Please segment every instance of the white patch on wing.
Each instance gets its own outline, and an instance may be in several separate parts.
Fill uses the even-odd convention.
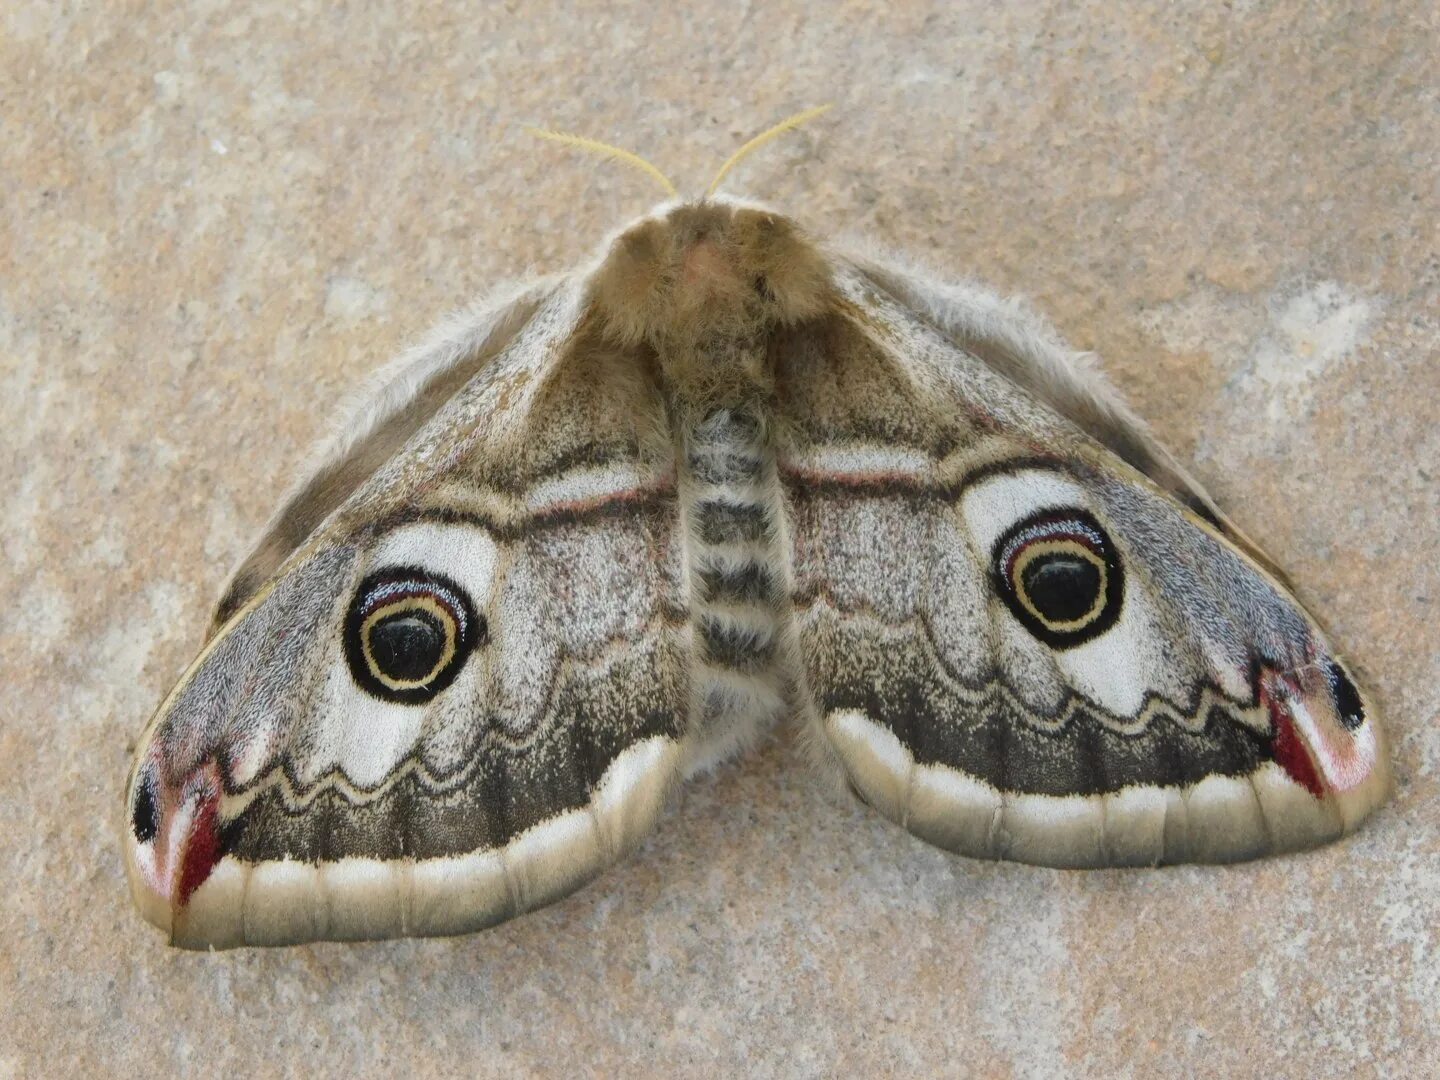
[[[677,772],[679,748],[675,742],[662,736],[655,736],[628,748],[610,764],[592,800],[592,806],[611,853],[618,856],[640,841],[658,814],[662,800]]]
[[[376,547],[364,574],[369,574],[390,567],[416,567],[446,576],[465,588],[477,612],[485,610],[494,582],[499,553],[497,545],[485,531],[475,526],[428,523],[419,523],[401,527],[387,534]]]
[[[1142,708],[1148,690],[1163,691],[1173,700],[1183,698],[1182,689],[1168,671],[1169,664],[1162,652],[1163,638],[1158,628],[1150,600],[1133,576],[1127,587],[1121,616],[1115,624],[1099,636],[1079,645],[1056,652],[1056,663],[1071,685],[1090,699],[1120,717],[1136,716]]]
[[[1203,657],[1209,676],[1219,689],[1233,700],[1242,701],[1251,699],[1254,692],[1249,671],[1236,664],[1230,655],[1230,651],[1221,644],[1203,636],[1198,636],[1199,646],[1203,651]]]
[[[1255,790],[1247,777],[1212,775],[1205,778],[1189,788],[1186,794],[1189,844],[1186,858],[1208,862],[1230,861],[1264,854],[1269,846],[1263,816]]]
[[[401,935],[404,931],[404,882],[400,870],[403,864],[375,859],[351,857],[318,866],[318,880],[329,918],[328,937],[333,940],[371,940]],[[264,901],[257,899],[256,906]]]
[[[1006,794],[1000,826],[1004,838],[1002,852],[1006,858],[1039,865],[1066,867],[1088,867],[1103,865],[1105,860],[1104,835],[1106,807],[1102,796],[1093,795],[1057,796],[1034,794]]]
[[[1198,672],[1182,678],[1164,652],[1164,635],[1140,574],[1129,573],[1121,615],[1114,625],[1093,639],[1067,649],[1053,649],[1036,642],[1072,688],[1119,717],[1139,714],[1148,692],[1162,692],[1173,700],[1184,700]],[[988,560],[996,542],[1016,523],[1042,510],[1074,507],[1096,512],[1085,488],[1067,477],[1047,469],[1026,469],[1012,474],[1002,473],[975,483],[962,498],[961,513],[981,556]],[[1044,665],[1038,663],[1012,683],[1022,697],[1046,696]],[[1129,561],[1125,546],[1112,528],[1110,538],[1124,567]],[[1012,616],[999,605],[992,608],[1005,626],[1016,626]],[[1013,633],[1008,637],[1023,656],[1035,653]]]
[[[313,741],[305,743],[308,753],[295,752],[296,777],[303,783],[314,782],[338,766],[353,785],[367,790],[379,786],[414,746],[422,729],[425,706],[407,705],[379,700],[357,687],[345,658],[334,658],[330,662],[314,717],[317,728]]]
[[[455,684],[432,702],[421,705],[397,703],[379,699],[357,686],[337,635],[328,669],[310,720],[313,727],[306,740],[298,740],[295,764],[298,780],[311,783],[337,766],[354,786],[367,790],[379,786],[401,761],[414,750],[437,711],[451,698],[462,700],[473,683],[478,657],[472,653]],[[398,528],[380,540],[368,564],[355,580],[386,568],[413,567],[446,576],[464,589],[477,613],[485,613],[491,602],[499,556],[497,545],[486,532],[473,526],[421,523]]]
[[[173,924],[163,924],[170,931],[172,943],[183,946],[212,945],[217,948],[234,947],[245,943],[244,929],[245,897],[252,868],[231,858],[225,858],[214,868],[209,876],[190,898],[189,902],[175,914]],[[169,910],[167,902],[165,910],[168,920]]]
[[[257,865],[251,869],[243,894],[243,930],[245,943],[254,945],[281,944],[301,940],[312,940],[326,936],[329,919],[320,880],[320,869],[313,864],[294,860],[281,860]]]
[[[1303,695],[1287,695],[1286,701],[1290,714],[1308,749],[1312,760],[1319,768],[1328,790],[1346,792],[1357,788],[1369,780],[1374,770],[1379,750],[1376,736],[1377,724],[1368,723],[1352,733],[1339,724],[1330,702]],[[1318,717],[1311,707],[1313,703],[1322,707],[1327,715]]]
[[[483,851],[468,855],[421,860],[414,863],[411,933],[442,935],[462,933],[495,924],[515,914],[502,856],[496,851]]]
[[[826,725],[857,788],[871,805],[892,819],[904,822],[911,774],[915,766],[912,755],[890,729],[874,722],[865,714],[857,710],[835,710],[826,719]]]
[[[156,863],[157,852],[155,843],[141,843],[135,840],[134,835],[127,832],[124,845],[126,871],[132,897],[143,918],[170,934],[172,928],[167,886],[159,878]]]
[[[1104,824],[1106,861],[1111,864],[1130,865],[1155,865],[1164,857],[1166,811],[1171,799],[1164,790],[1149,786],[1132,786],[1104,796]]]
[[[631,493],[647,485],[647,480],[632,466],[622,464],[576,469],[550,478],[534,486],[526,496],[527,509],[538,512],[571,504],[595,502]]]
[[[932,456],[922,452],[878,444],[857,443],[849,445],[832,444],[824,447],[809,448],[801,454],[787,460],[787,468],[813,474],[822,479],[829,478],[862,480],[871,477],[884,477],[899,474],[925,479],[933,477],[935,463]]]
[[[1280,765],[1271,761],[1251,775],[1249,779],[1259,804],[1272,850],[1292,850],[1313,845],[1338,836],[1344,831],[1335,800],[1318,799],[1292,779]]]
[[[269,722],[238,730],[233,737],[234,741],[229,760],[231,783],[241,788],[249,784],[265,769],[273,763],[276,747],[280,743],[283,733],[279,723]]]
[[[995,857],[994,846],[1004,800],[999,791],[991,785],[954,769],[930,767],[917,768],[912,785],[907,827],[924,840],[950,850]]]
[[[603,843],[595,819],[587,807],[566,812],[537,824],[511,841],[504,850],[502,857],[512,896],[518,910],[530,910],[566,895],[581,883],[596,875],[605,864]]]
[[[972,485],[965,491],[961,501],[961,514],[973,537],[978,551],[988,561],[995,542],[1015,523],[1041,510],[1076,507],[1094,511],[1092,503],[1083,487],[1062,474],[1049,469],[1025,469],[1014,473],[1000,473],[986,478]]]

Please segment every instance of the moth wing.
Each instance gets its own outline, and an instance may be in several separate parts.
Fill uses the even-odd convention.
[[[497,359],[562,284],[553,277],[503,289],[464,313],[445,321],[424,341],[375,372],[357,392],[344,420],[331,435],[312,451],[311,460],[262,531],[259,540],[235,568],[217,604],[210,630],[212,636],[272,577],[288,556],[316,531],[320,524],[403,447],[457,392]]]
[[[1215,528],[1274,577],[1287,584],[1284,574],[1264,551],[1231,522],[1197,480],[1152,435],[1147,425],[1111,386],[1091,354],[1069,348],[1047,324],[1014,298],[1004,298],[973,284],[939,282],[881,261],[867,260],[857,266],[865,278],[948,338],[951,342],[1056,411]]]
[[[965,854],[1065,867],[1227,861],[1318,845],[1351,829],[1386,797],[1389,765],[1378,720],[1315,623],[1195,483],[1168,459],[1102,382],[1078,374],[1067,351],[1039,321],[978,290],[947,290],[887,268],[841,262],[836,312],[778,342],[779,465],[792,521],[795,613],[816,734],[860,797],[925,840]]]
[[[557,899],[624,855],[652,826],[683,759],[687,686],[671,459],[654,393],[634,360],[599,344],[585,330],[583,283],[568,280],[518,298],[510,310],[454,326],[412,360],[317,472],[292,498],[226,593],[231,612],[159,710],[142,740],[128,792],[125,854],[136,904],[178,944],[195,947],[458,933],[482,927]]]

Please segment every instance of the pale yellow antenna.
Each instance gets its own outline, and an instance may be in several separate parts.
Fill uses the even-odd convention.
[[[786,119],[745,143],[724,163],[707,190],[706,195],[713,195],[727,174],[736,164],[755,150],[783,134],[828,111],[833,105],[827,104],[805,110]]]
[[[618,160],[639,170],[658,182],[671,197],[678,197],[679,193],[674,184],[655,166],[631,151],[585,137],[536,127],[526,127],[528,131],[540,138]]]

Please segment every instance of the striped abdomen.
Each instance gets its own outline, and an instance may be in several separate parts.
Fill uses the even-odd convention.
[[[750,739],[786,709],[788,682],[784,626],[788,611],[787,580],[782,543],[784,533],[774,455],[764,420],[753,407],[716,407],[685,432],[682,440],[683,494],[687,524],[692,617],[695,644],[694,713],[702,744],[694,765],[701,769]]]

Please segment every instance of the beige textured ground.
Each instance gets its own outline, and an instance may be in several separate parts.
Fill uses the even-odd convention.
[[[373,14],[306,0],[228,5],[58,4],[10,0],[0,7],[0,465],[4,510],[0,621],[0,1075],[377,1072],[484,1075],[701,1071],[718,1074],[1419,1076],[1440,1063],[1440,414],[1436,8],[1425,1],[1192,5],[1110,3],[758,5],[559,6],[541,2]],[[130,909],[115,840],[132,740],[199,643],[217,587],[346,387],[447,311],[507,276],[568,266],[653,197],[642,178],[521,137],[516,121],[583,130],[645,151],[694,189],[745,135],[799,107],[835,100],[831,116],[743,167],[733,188],[1034,298],[1071,339],[1104,354],[1116,379],[1248,529],[1276,554],[1379,695],[1397,746],[1398,797],[1355,839],[1314,854],[1228,869],[1069,874],[952,859],[826,794],[783,737],[690,790],[638,857],[571,900],[478,937],[196,956],[170,951]]]

